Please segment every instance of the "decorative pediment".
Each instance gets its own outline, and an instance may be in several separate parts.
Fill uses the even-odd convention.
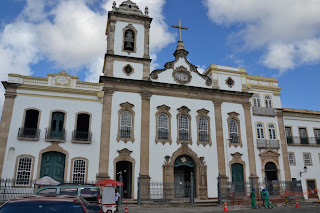
[[[279,153],[271,149],[269,149],[259,154],[259,157],[260,155],[261,159],[266,158],[270,159],[271,158],[277,158],[281,155]]]
[[[230,112],[227,114],[231,117],[238,117],[239,115],[239,113],[232,111],[234,112]]]
[[[180,113],[184,114],[188,114],[190,110],[188,107],[184,106],[181,107],[177,109]]]
[[[73,79],[79,80],[77,76],[72,76],[65,71],[64,70],[59,73],[55,74],[50,74],[46,75],[49,77],[50,76],[52,77],[52,81],[51,83],[52,85],[61,86],[67,86],[71,87],[72,85]]]
[[[200,114],[201,114],[205,115],[209,113],[209,111],[203,108],[196,111]]]
[[[157,107],[158,110],[162,110],[169,111],[170,109],[170,107],[165,105],[162,105]]]
[[[131,156],[129,155],[133,152],[131,151],[126,148],[125,148],[121,150],[117,150],[117,151],[119,154],[119,156]]]
[[[124,102],[126,103],[121,103],[120,106],[125,109],[131,109],[135,106],[134,105],[128,102]]]

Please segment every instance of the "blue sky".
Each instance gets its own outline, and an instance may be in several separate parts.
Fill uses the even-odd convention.
[[[320,13],[320,1],[286,0],[282,1],[272,0],[267,1],[245,0],[234,1],[228,0],[134,0],[143,11],[145,6],[149,6],[150,16],[154,18],[151,29],[151,56],[153,60],[152,68],[162,68],[165,63],[173,60],[173,55],[178,37],[177,30],[170,26],[179,24],[177,19],[181,19],[182,25],[188,27],[188,31],[183,31],[182,38],[189,53],[188,57],[190,62],[198,66],[201,72],[211,64],[217,64],[245,68],[249,74],[278,78],[281,89],[283,107],[320,110],[319,86],[320,72],[320,21],[318,17]],[[107,20],[107,10],[111,10],[112,0],[0,0],[0,77],[2,81],[7,79],[7,73],[19,73],[24,75],[45,76],[49,73],[55,73],[65,70],[71,74],[80,76],[80,80],[97,81],[102,69],[104,55],[106,48],[106,42],[104,33]],[[3,93],[2,88],[0,100],[2,109]],[[122,0],[117,0],[118,6]]]

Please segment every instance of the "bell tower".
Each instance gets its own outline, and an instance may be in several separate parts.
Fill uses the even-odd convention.
[[[149,53],[149,33],[152,20],[148,15],[148,7],[145,8],[144,14],[135,3],[130,0],[128,0],[121,3],[119,7],[116,6],[116,2],[113,2],[112,10],[108,14],[108,19],[106,32],[107,38],[107,50],[104,61],[103,72],[105,76],[121,78],[125,78],[141,80],[149,80],[150,74],[150,65],[151,61]]]

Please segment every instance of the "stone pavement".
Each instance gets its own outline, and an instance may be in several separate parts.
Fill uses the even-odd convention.
[[[220,212],[224,212],[223,209],[223,204],[222,206],[206,207],[189,207],[185,208],[173,207],[147,207],[129,206],[129,213],[145,213],[149,212],[156,213],[199,213]],[[294,206],[286,207],[275,207],[272,209],[266,209],[262,208],[256,209],[251,209],[247,207],[249,206],[239,206],[235,205],[233,206],[228,206],[229,211],[232,212],[263,212],[284,213],[309,212],[311,213],[316,212],[314,213],[319,212],[320,213],[320,206],[316,205],[312,206],[303,206],[299,208],[295,208]],[[119,213],[124,213],[125,209],[125,207],[123,206],[119,208]]]

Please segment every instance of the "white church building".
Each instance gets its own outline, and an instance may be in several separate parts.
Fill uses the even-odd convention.
[[[96,83],[84,82],[64,71],[44,77],[23,76],[18,74],[9,74],[7,81],[1,81],[6,91],[0,126],[0,178],[14,178],[16,186],[28,186],[30,181],[47,175],[61,182],[71,182],[80,183],[108,178],[118,179],[121,171],[124,179],[124,198],[137,199],[137,181],[139,174],[142,182],[156,181],[179,184],[190,181],[191,173],[195,176],[196,199],[209,199],[218,197],[217,177],[233,182],[256,181],[282,181],[301,180],[305,198],[313,198],[312,190],[320,187],[320,112],[282,108],[280,90],[277,79],[265,77],[249,75],[245,69],[212,64],[202,74],[187,59],[188,53],[181,38],[181,26],[179,21],[180,38],[176,48],[163,69],[150,70],[149,39],[152,18],[148,16],[148,9],[143,13],[134,2],[127,0],[118,6],[114,5],[108,16],[106,33],[107,37],[107,48],[103,68],[103,73]]]

